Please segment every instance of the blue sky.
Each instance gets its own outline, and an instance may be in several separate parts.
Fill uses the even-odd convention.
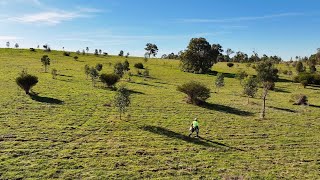
[[[316,51],[320,46],[320,0],[314,0],[223,0],[101,0],[0,0],[0,47],[5,47],[5,42],[10,41],[13,45],[16,41],[23,47],[28,48],[47,43],[54,49],[81,50],[88,46],[91,50],[100,49],[111,54],[117,54],[121,50],[137,56],[143,56],[145,44],[150,42],[159,45],[159,56],[164,53],[178,52],[185,49],[192,37],[204,37],[211,43],[220,43],[224,49],[230,48],[236,51],[242,51],[250,55],[254,50],[260,54],[279,55],[286,60],[296,56],[308,56]]]

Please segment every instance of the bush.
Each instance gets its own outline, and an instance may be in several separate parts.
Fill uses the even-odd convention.
[[[283,73],[284,75],[288,75],[288,70],[284,70]]]
[[[26,94],[29,94],[30,89],[38,83],[38,78],[35,76],[28,74],[24,71],[23,70],[19,77],[16,78],[16,82],[18,86],[24,90]]]
[[[300,82],[303,87],[306,88],[307,85],[308,87],[308,81],[306,80],[304,80]]]
[[[124,68],[123,64],[119,62],[120,63],[116,63],[114,67],[114,74],[115,74],[122,78],[124,74]]]
[[[134,67],[138,69],[144,69],[144,65],[141,63],[137,63],[133,65],[135,66]]]
[[[100,78],[101,82],[102,82],[108,86],[109,87],[114,87],[114,86],[120,79],[120,77],[118,75],[114,74],[101,74]]]
[[[198,82],[192,81],[191,82],[183,84],[183,85],[177,87],[177,90],[186,94],[187,94],[188,97],[187,102],[189,103],[198,105],[203,102],[210,97],[210,89],[206,87],[206,86]]]
[[[103,67],[103,65],[99,63],[96,65],[96,70],[101,71]]]
[[[302,94],[293,94],[295,95],[291,95],[291,97],[290,102],[294,102],[293,105],[308,105],[308,99],[306,95]]]
[[[69,52],[63,52],[63,55],[66,56],[70,56],[71,53]]]
[[[302,73],[298,74],[298,75],[294,77],[293,81],[297,83],[302,83],[302,81],[307,81],[308,84],[320,85],[320,74],[306,73]]]
[[[33,48],[30,48],[31,53],[32,52],[36,52],[37,51]]]
[[[77,61],[79,57],[78,56],[74,56],[74,60]]]
[[[123,62],[123,67],[125,71],[129,71],[131,69],[129,67],[130,65],[127,59],[126,59],[124,63]]]
[[[233,67],[234,65],[235,64],[230,62],[228,63],[227,64],[228,67]]]

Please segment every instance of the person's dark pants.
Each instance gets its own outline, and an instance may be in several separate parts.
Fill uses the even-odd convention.
[[[198,137],[199,131],[199,127],[197,126],[195,127],[193,127],[190,134],[188,135],[191,136],[194,131],[195,131],[197,135],[195,136]]]

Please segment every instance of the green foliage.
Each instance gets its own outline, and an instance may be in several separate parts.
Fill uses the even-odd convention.
[[[211,68],[216,61],[217,58],[219,54],[219,52],[215,50],[213,50],[209,42],[204,38],[192,38],[185,52],[183,52],[181,62],[182,62],[182,66],[181,66],[183,71],[195,73],[207,73]]]
[[[219,87],[220,88],[224,86],[224,74],[222,73],[218,73],[217,76],[215,83],[216,89],[217,87],[219,91]]]
[[[312,73],[302,73],[298,74],[298,75],[294,77],[294,82],[299,83],[303,83],[301,82],[305,81],[309,84],[320,85],[320,74]]]
[[[277,81],[279,77],[278,76],[278,69],[276,69],[271,61],[263,61],[258,63],[256,68],[257,74],[258,79],[263,83],[268,82],[275,82]]]
[[[300,61],[296,64],[296,68],[295,66],[297,72],[299,73],[304,72],[305,72],[305,67],[304,67],[302,62]]]
[[[123,57],[124,55],[124,51],[122,50],[120,51],[118,56]]]
[[[90,73],[90,69],[89,65],[85,65],[84,70],[85,73],[87,77],[87,79]]]
[[[24,90],[26,94],[29,94],[30,89],[38,83],[38,77],[31,75],[24,71],[22,71],[22,73],[16,78],[16,82],[18,86]]]
[[[74,56],[74,60],[76,61],[80,58],[78,56]]]
[[[52,73],[52,78],[55,79],[56,79],[57,74],[57,70],[54,68],[53,70],[52,68],[51,75]]]
[[[144,69],[144,65],[141,63],[137,63],[133,65],[135,66],[134,67],[138,69]]]
[[[43,65],[45,68],[45,72],[47,72],[47,68],[50,64],[50,57],[49,59],[48,55],[43,55],[43,58],[42,56],[41,61]]]
[[[97,71],[101,71],[103,67],[104,66],[100,63],[96,64],[96,67],[95,67]]]
[[[311,73],[315,73],[317,70],[315,65],[311,65],[310,67],[310,71]]]
[[[150,59],[151,54],[152,55],[155,57],[157,55],[158,49],[157,45],[151,43],[147,43],[146,46],[145,50],[147,51],[147,54]]]
[[[126,59],[124,63],[123,62],[123,67],[124,71],[129,71],[130,69],[130,65],[127,59]]]
[[[114,74],[115,74],[122,78],[124,74],[125,69],[124,68],[123,64],[119,62],[115,64],[114,67]]]
[[[105,84],[109,87],[114,87],[116,83],[120,80],[120,77],[118,75],[114,74],[101,74],[100,77],[101,82]]]
[[[242,83],[242,82],[247,76],[248,78],[248,74],[244,71],[240,70],[237,74],[236,77],[240,82],[241,85]]]
[[[95,69],[97,68],[91,67],[90,69],[90,73],[89,74],[91,78],[93,86],[95,86],[96,80],[99,76],[99,74],[97,70]]]
[[[187,94],[188,97],[187,102],[193,104],[198,105],[200,104],[210,97],[210,89],[201,83],[193,81],[186,83],[177,87],[177,90],[186,94]]]
[[[122,87],[119,87],[116,94],[114,98],[114,104],[120,114],[120,120],[121,118],[121,114],[125,113],[126,112],[128,107],[130,104],[130,93],[125,87],[121,86]]]
[[[249,101],[249,97],[255,97],[256,94],[258,90],[258,80],[255,78],[251,76],[250,77],[245,79],[245,81],[243,85],[243,94],[245,94],[248,98],[248,103]]]

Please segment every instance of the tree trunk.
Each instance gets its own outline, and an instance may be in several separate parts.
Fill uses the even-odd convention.
[[[248,96],[247,103],[249,106],[249,101],[250,97]]]
[[[267,95],[268,91],[269,90],[264,89],[263,98],[262,110],[261,111],[260,118],[263,119],[265,118],[265,114],[266,100]]]
[[[120,113],[120,121],[121,119],[121,111]]]

